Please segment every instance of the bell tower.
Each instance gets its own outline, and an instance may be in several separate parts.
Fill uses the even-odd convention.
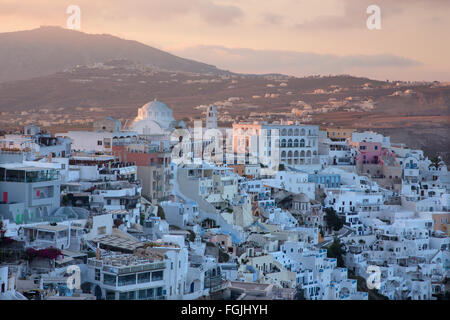
[[[210,105],[207,110],[206,125],[206,129],[217,129],[217,107],[214,105]]]

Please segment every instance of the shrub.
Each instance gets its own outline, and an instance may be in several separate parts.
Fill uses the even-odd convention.
[[[26,252],[28,257],[28,258],[32,259],[37,257],[38,258],[45,258],[54,260],[58,258],[59,256],[63,256],[62,251],[56,248],[51,247],[49,248],[37,250],[32,248],[28,248]]]

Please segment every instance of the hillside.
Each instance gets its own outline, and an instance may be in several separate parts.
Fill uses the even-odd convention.
[[[217,104],[219,111],[219,124],[225,127],[239,121],[272,121],[282,119],[313,123],[323,126],[339,126],[352,127],[359,130],[372,129],[392,136],[392,141],[406,144],[414,148],[421,148],[431,157],[438,153],[446,159],[450,159],[449,137],[450,111],[450,86],[435,84],[424,84],[392,83],[349,76],[315,77],[298,78],[278,75],[259,76],[232,74],[203,74],[155,70],[127,60],[117,60],[93,66],[80,66],[45,76],[26,80],[0,83],[0,129],[19,128],[28,123],[37,123],[45,127],[59,131],[71,128],[89,128],[94,120],[111,115],[125,123],[136,116],[138,107],[155,98],[162,101],[174,110],[174,116],[190,124],[195,119],[204,118],[205,108],[200,105]]]
[[[41,27],[32,30],[4,33],[0,33],[0,82],[28,79],[34,77],[43,76],[57,72],[69,67],[107,61],[111,59],[128,59],[142,64],[151,65],[156,68],[169,70],[202,73],[226,73],[213,66],[191,60],[184,59],[135,41],[125,40],[114,36],[103,34],[88,34],[58,27]]]

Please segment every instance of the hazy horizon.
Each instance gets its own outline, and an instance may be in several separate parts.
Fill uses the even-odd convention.
[[[81,0],[76,3],[81,9],[81,32],[93,34],[110,34],[124,39],[137,41],[182,57],[214,65],[220,68],[239,73],[251,73],[255,74],[278,73],[300,77],[319,74],[324,75],[347,74],[381,80],[432,81],[450,81],[450,45],[446,39],[450,24],[447,18],[450,8],[450,1],[440,0],[386,1],[329,0],[304,3],[292,0],[258,2],[251,0],[236,2],[229,0],[198,0],[187,2],[180,0],[130,0],[125,4],[118,1],[98,1],[94,4],[86,0]],[[65,11],[71,2],[50,0],[37,0],[30,4],[7,0],[0,0],[0,33],[33,29],[46,25],[66,27],[66,21],[69,16]],[[369,30],[366,25],[367,15],[366,10],[370,4],[377,4],[381,10],[381,30]]]

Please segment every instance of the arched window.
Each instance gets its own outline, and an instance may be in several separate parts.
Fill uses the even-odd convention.
[[[288,154],[288,158],[292,158],[293,153],[291,152],[293,151],[289,151]]]
[[[291,129],[288,130],[288,135],[291,136],[293,135],[293,130]]]
[[[286,139],[282,139],[281,142],[280,147],[284,148],[285,146],[286,148]]]
[[[297,158],[299,157],[299,152],[296,150],[294,153],[294,157]]]
[[[311,152],[309,149],[306,153],[306,157],[311,157]]]
[[[302,139],[300,141],[300,147],[305,147],[305,141],[306,140]]]
[[[286,157],[286,151],[282,151],[281,156],[282,159],[285,159]]]
[[[299,142],[297,138],[296,140],[295,138],[293,146],[296,147],[300,146],[299,145]]]
[[[300,135],[304,136],[305,134],[305,129],[303,128],[302,127]]]
[[[281,134],[282,136],[286,136],[287,130],[286,129],[282,129]]]
[[[305,152],[303,149],[300,153],[300,157],[303,158],[305,157]]]
[[[294,135],[297,136],[299,135],[299,130],[297,127],[294,131]]]
[[[292,147],[292,139],[289,139],[288,141],[288,145],[286,146],[291,147]]]

